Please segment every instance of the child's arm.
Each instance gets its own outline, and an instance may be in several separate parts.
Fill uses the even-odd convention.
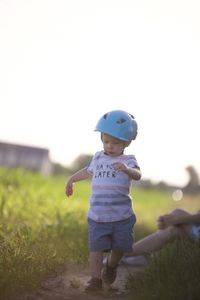
[[[73,193],[73,183],[76,182],[87,179],[91,176],[88,172],[87,169],[88,168],[84,168],[78,171],[70,177],[67,183],[66,184],[65,192],[68,197],[72,195]]]
[[[141,172],[139,168],[132,168],[127,166],[126,164],[122,163],[114,163],[113,166],[115,170],[123,171],[125,173],[132,179],[135,180],[140,180],[141,178]]]

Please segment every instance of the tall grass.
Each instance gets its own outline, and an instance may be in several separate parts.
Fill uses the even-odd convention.
[[[171,299],[180,300],[200,300],[200,244],[195,244],[188,240],[177,240],[167,246],[153,256],[147,269],[141,272],[129,275],[127,286],[129,287],[130,291],[129,299],[140,300],[167,300]]]
[[[178,300],[200,300],[200,243],[195,243],[189,240],[178,239],[161,250],[151,255],[149,266],[141,272],[136,272],[129,276],[127,284],[130,290],[129,299],[140,300],[167,300],[171,299]],[[150,192],[146,191],[136,191],[137,197],[137,201],[135,204],[136,215],[138,216],[138,222],[136,225],[136,240],[137,240],[156,230],[156,220],[159,215],[169,212],[176,208],[181,208],[193,213],[200,209],[200,195],[193,196],[186,196],[179,202],[174,201],[171,194],[163,193],[158,191]]]
[[[1,218],[0,227],[0,296],[3,299],[10,294],[38,286],[47,273],[54,271],[65,263],[79,263],[83,265],[87,263],[87,232],[86,219],[87,203],[84,204],[84,199],[66,199],[64,192],[65,183],[64,179],[47,178],[21,170],[14,170],[0,169],[0,214]],[[84,185],[81,191],[86,194]]]
[[[0,170],[0,295],[1,299],[5,299],[9,295],[31,289],[39,285],[46,275],[52,272],[56,272],[61,266],[70,267],[74,264],[85,267],[88,262],[87,231],[87,214],[91,185],[90,181],[76,183],[74,196],[67,199],[64,193],[66,178],[44,177],[38,174],[29,172],[22,170],[13,170],[2,168]],[[175,207],[182,205],[190,210],[195,210],[199,203],[199,199],[188,199],[180,201],[180,205],[172,200],[171,195],[162,192],[154,191],[146,191],[135,189],[133,193],[135,211],[137,216],[137,223],[135,227],[136,235],[136,240],[152,231],[156,228],[156,219],[160,213],[166,212]]]

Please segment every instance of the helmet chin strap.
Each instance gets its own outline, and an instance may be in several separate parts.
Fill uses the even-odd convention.
[[[119,154],[120,155],[124,154],[124,150]],[[104,150],[104,154],[107,155],[109,155],[105,152]]]

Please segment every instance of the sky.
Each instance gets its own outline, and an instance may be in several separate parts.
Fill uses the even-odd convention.
[[[99,133],[94,132],[95,125],[101,116],[110,110],[121,109],[133,114],[138,124],[138,138],[126,149],[126,153],[134,153],[142,170],[143,178],[156,182],[164,181],[170,184],[185,185],[189,179],[185,168],[191,164],[200,172],[199,138],[200,120],[199,116],[200,84],[200,0],[170,0],[166,1],[154,0],[20,0],[0,0],[0,141],[49,148],[52,161],[68,166],[81,154],[92,154],[102,149]]]

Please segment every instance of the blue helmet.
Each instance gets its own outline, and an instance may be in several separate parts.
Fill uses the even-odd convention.
[[[130,141],[135,139],[137,135],[137,131],[138,127],[136,122],[133,116],[130,114],[122,110],[114,110],[107,113],[101,117],[96,126],[95,131],[99,131],[99,132],[107,134],[120,140],[126,141]]]

